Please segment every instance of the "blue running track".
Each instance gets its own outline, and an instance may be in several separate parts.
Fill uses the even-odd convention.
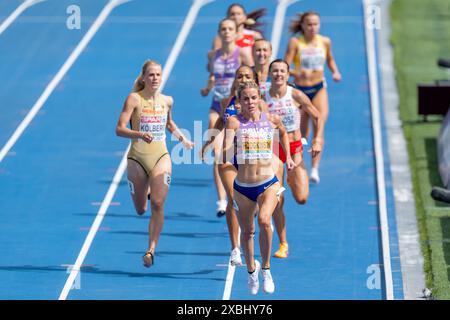
[[[189,0],[133,0],[115,8],[19,139],[0,164],[0,299],[58,299],[113,178],[128,143],[126,139],[116,137],[114,131],[122,105],[145,59],[150,58],[165,64],[193,2]],[[311,9],[322,15],[322,33],[332,38],[334,55],[343,76],[342,83],[334,83],[327,72],[330,114],[326,129],[326,145],[321,167],[321,184],[311,186],[309,202],[303,206],[296,205],[288,189],[286,196],[287,233],[291,251],[288,259],[272,259],[272,271],[277,291],[272,295],[249,296],[246,267],[235,268],[230,299],[386,299],[385,291],[374,156],[362,4],[360,0],[303,0],[288,7],[278,56],[283,57],[290,34],[286,31],[289,21],[296,13]],[[165,209],[165,222],[158,246],[154,266],[149,270],[142,266],[141,257],[147,246],[149,213],[140,218],[135,214],[124,175],[90,248],[69,299],[222,299],[227,276],[230,247],[225,219],[215,216],[216,197],[211,166],[204,164],[174,164],[172,182]],[[0,37],[0,149],[4,146],[17,127],[91,26],[108,1],[104,0],[48,0],[28,8]],[[201,98],[200,89],[207,83],[206,56],[221,19],[232,1],[216,0],[202,7],[178,57],[163,92],[174,97],[174,117],[179,126],[189,131],[194,139],[194,121],[203,121],[202,131],[206,129],[210,98]],[[392,197],[389,175],[386,171],[394,293],[395,300],[403,298]],[[270,38],[277,0],[254,1],[240,1],[249,10],[267,7],[265,37]],[[66,8],[73,3],[81,8],[81,29],[69,30],[66,26]],[[7,1],[0,4],[0,24],[22,1]],[[198,147],[186,156],[197,162]],[[278,239],[274,233],[273,252],[278,248]],[[169,141],[169,151],[177,145]]]

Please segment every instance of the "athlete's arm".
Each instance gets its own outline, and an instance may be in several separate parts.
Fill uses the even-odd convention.
[[[223,130],[225,122],[223,121],[224,111],[226,108],[229,101],[228,97],[227,99],[223,99],[220,101],[221,109],[221,113],[219,117],[217,119],[212,130],[213,131],[209,133],[209,137],[208,141],[206,141],[202,147],[201,153],[200,154],[200,158],[203,159],[204,155],[208,148],[215,140],[215,139],[219,133]]]
[[[277,115],[269,115],[270,122],[271,121],[274,125],[276,129],[278,129],[280,141],[286,155],[286,163],[288,170],[290,170],[294,168],[296,163],[292,160],[290,150],[290,145],[288,136],[285,128],[279,116]]]
[[[215,51],[221,48],[221,40],[219,36],[217,35],[216,35],[213,41],[212,48],[207,54],[208,59],[207,70],[210,71],[210,63],[211,59],[214,55]]]
[[[269,113],[267,104],[263,98],[261,98],[259,103],[259,107],[260,111],[264,112]]]
[[[293,97],[296,102],[299,103],[300,107],[309,114],[313,121],[314,127],[314,136],[311,149],[312,155],[314,157],[321,152],[322,148],[322,142],[320,137],[324,136],[323,135],[324,125],[323,119],[320,114],[318,110],[312,103],[310,99],[304,93],[297,89],[293,89],[292,94]]]
[[[326,60],[329,68],[332,73],[333,80],[335,81],[339,81],[343,78],[342,77],[339,71],[331,50],[331,40],[328,38],[324,38],[324,42],[327,50]]]
[[[252,67],[254,66],[254,64],[252,56],[247,54],[242,50],[239,50],[239,53],[240,65],[246,65]]]
[[[207,85],[204,89],[203,87],[200,92],[203,97],[207,96],[212,89],[213,89],[215,81],[215,79],[213,71],[213,65],[212,67],[213,62],[213,58],[215,55],[216,50],[212,52],[208,53],[208,69],[209,75]]]
[[[166,127],[169,132],[175,136],[187,149],[192,149],[194,145],[192,141],[191,141],[186,138],[178,127],[173,119],[172,114],[173,102],[173,98],[169,96],[166,96],[165,98],[168,106],[167,123]]]
[[[225,128],[223,144],[222,151],[223,160],[222,164],[226,163],[227,162],[232,162],[232,159],[234,155],[234,139],[236,134],[236,130],[239,128],[240,124],[238,119],[234,116],[231,116],[227,121],[226,127]]]
[[[258,31],[254,31],[254,40],[258,40],[263,39],[263,35],[259,32]]]
[[[220,37],[217,35],[216,35],[213,41],[212,48],[212,50],[213,52],[219,49],[222,45]]]
[[[117,136],[134,139],[141,139],[150,144],[153,138],[151,134],[129,129],[127,126],[131,118],[132,113],[139,103],[139,99],[135,93],[131,93],[127,98],[124,104],[123,108],[119,117],[118,123],[115,131]]]
[[[298,45],[298,39],[294,37],[292,37],[289,41],[287,49],[285,55],[284,59],[290,66],[293,64],[295,56],[297,55]],[[296,78],[300,76],[299,72],[294,68],[290,68],[290,75]]]

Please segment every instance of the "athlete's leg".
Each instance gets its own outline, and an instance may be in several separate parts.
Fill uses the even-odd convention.
[[[255,230],[254,217],[254,213],[257,204],[246,197],[234,189],[234,198],[238,204],[239,210],[237,213],[239,223],[241,230],[241,245],[243,249],[248,271],[253,272],[256,268],[254,256],[254,238]]]
[[[318,109],[323,120],[324,126],[328,118],[329,113],[329,109],[328,96],[326,88],[323,88],[319,90],[315,96],[312,101],[313,105]],[[312,158],[312,167],[317,169],[318,170],[321,158],[322,153],[319,153],[318,155]],[[322,141],[322,146],[323,148],[325,142],[324,135],[321,137]]]
[[[287,183],[291,190],[293,196],[295,200],[298,204],[305,204],[308,198],[309,194],[309,188],[308,177],[306,169],[304,163],[302,153],[297,153],[292,156],[293,161],[297,164],[295,168],[287,172]]]
[[[280,194],[280,200],[274,211],[273,215],[273,219],[275,227],[280,243],[287,243],[285,223],[285,216],[283,207],[284,203],[284,196]],[[280,161],[278,157],[274,156],[272,162],[277,163],[276,168],[277,168],[276,175],[281,186],[283,186],[284,182],[284,164]]]
[[[237,172],[234,166],[230,163],[226,163],[219,166],[219,170],[220,176],[224,186],[227,196],[227,200],[226,217],[228,229],[230,237],[232,250],[239,247],[239,225],[235,210],[233,206],[233,196],[234,194],[233,183],[237,175]]]
[[[302,110],[300,110],[301,119],[300,126],[301,134],[305,139],[309,139],[309,131],[310,133],[309,126],[309,122],[310,118],[308,113],[306,111]]]
[[[218,166],[219,159],[221,152],[221,146],[223,138],[223,134],[221,132],[215,139],[213,145],[214,150],[215,160],[213,167],[213,174],[216,188],[219,201],[225,201],[226,197],[226,193],[222,182],[219,175]],[[209,118],[208,130],[213,129],[216,122],[220,115],[216,110],[210,109]],[[220,206],[217,208],[225,210],[225,208],[220,208]]]
[[[270,268],[270,259],[272,240],[272,234],[271,221],[272,215],[278,203],[278,200],[276,194],[280,187],[280,183],[275,183],[262,193],[258,198],[259,212],[258,219],[258,223],[260,232],[259,237],[260,250],[262,258],[262,268],[266,269]]]
[[[149,178],[143,168],[139,163],[131,159],[127,159],[127,174],[129,183],[130,191],[134,205],[137,214],[141,215],[145,213],[147,209],[148,199]]]
[[[171,161],[169,154],[165,154],[158,162],[153,169],[151,175],[150,184],[152,191],[151,200],[151,210],[152,212],[148,228],[149,234],[149,244],[147,252],[151,252],[154,254],[155,250],[164,222],[164,203],[168,193],[171,177],[172,168]],[[149,256],[144,256],[144,262],[147,266],[151,265],[151,261],[148,262]]]

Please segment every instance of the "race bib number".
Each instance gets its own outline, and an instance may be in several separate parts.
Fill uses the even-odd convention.
[[[297,107],[291,104],[285,106],[283,105],[276,105],[272,104],[268,106],[271,114],[276,114],[280,117],[283,124],[287,132],[291,132],[299,129],[300,125],[300,115]]]
[[[214,97],[216,100],[220,100],[225,98],[229,96],[231,89],[232,83],[229,81],[225,79],[221,81],[217,81],[217,82],[214,87]]]
[[[242,158],[248,160],[267,159],[271,159],[272,155],[272,148],[273,132],[268,130],[265,128],[254,129],[253,128],[249,129],[243,129],[241,137],[242,145]]]
[[[151,110],[143,110],[140,119],[140,132],[147,133],[151,134],[153,138],[153,141],[164,141],[166,138],[165,132],[167,120],[167,115],[162,107],[155,107],[155,111]]]
[[[322,49],[318,48],[310,48],[306,49],[303,49],[301,54],[302,68],[310,70],[322,70],[325,62],[325,54]]]

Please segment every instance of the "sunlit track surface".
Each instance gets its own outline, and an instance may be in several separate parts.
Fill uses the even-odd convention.
[[[115,136],[114,131],[122,105],[145,59],[150,58],[165,64],[192,2],[175,0],[159,1],[135,0],[116,7],[0,166],[0,280],[7,291],[0,291],[0,299],[57,299],[115,173],[129,141]],[[289,21],[298,12],[313,9],[323,16],[321,33],[332,38],[334,55],[343,76],[343,82],[335,84],[327,71],[330,114],[326,129],[326,145],[321,167],[321,184],[311,187],[309,202],[303,206],[295,204],[288,189],[286,195],[287,234],[290,252],[289,259],[272,259],[272,270],[277,290],[271,295],[250,296],[247,291],[247,272],[245,267],[236,268],[230,299],[385,299],[383,277],[373,278],[382,266],[366,54],[362,5],[360,0],[347,0],[339,2],[303,0],[287,8],[278,56],[283,57],[290,34],[286,31]],[[165,208],[165,222],[156,253],[155,264],[150,270],[142,267],[141,258],[146,249],[149,213],[140,218],[135,214],[124,175],[67,299],[222,299],[227,271],[230,247],[225,219],[217,219],[215,213],[215,193],[211,166],[196,164],[173,165],[172,183]],[[49,0],[28,10],[0,36],[1,121],[0,141],[3,145],[108,1],[63,1]],[[194,121],[202,121],[202,133],[207,127],[208,109],[212,99],[200,97],[200,90],[206,83],[206,53],[210,48],[219,21],[232,1],[217,0],[202,7],[178,57],[163,91],[174,98],[174,117],[179,126],[194,134]],[[277,1],[241,1],[248,11],[267,6],[265,37],[270,39]],[[68,30],[66,24],[66,7],[77,4],[82,9],[81,30]],[[0,16],[14,9],[0,5]],[[197,161],[198,146],[190,155],[192,162]],[[278,238],[274,233],[273,252],[278,248]],[[47,24],[38,17],[53,17]],[[169,151],[177,145],[169,141]],[[260,259],[258,242],[255,256]],[[305,152],[308,168],[310,155]]]

